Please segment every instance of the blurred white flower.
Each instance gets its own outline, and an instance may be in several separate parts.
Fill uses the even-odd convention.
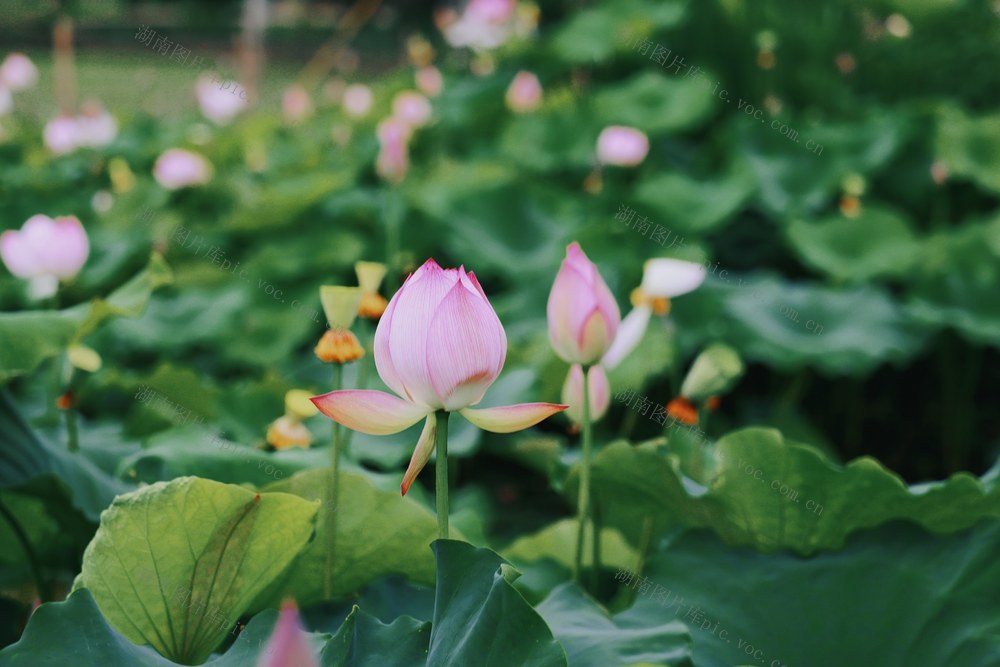
[[[43,132],[43,140],[47,148],[57,155],[67,154],[77,148],[78,127],[77,118],[69,116],[58,116],[49,121],[46,125]]]
[[[97,101],[88,101],[82,106],[81,113],[77,118],[77,133],[76,137],[78,146],[101,147],[110,144],[117,135],[117,124],[113,117]]]
[[[13,98],[9,90],[2,85],[0,85],[0,116],[7,115],[13,108]]]
[[[345,113],[352,117],[359,118],[366,116],[370,110],[374,101],[374,97],[370,88],[363,84],[351,84],[344,91],[341,103]]]
[[[238,95],[236,89],[241,87],[235,82],[229,81],[222,82],[214,73],[204,73],[197,79],[195,90],[200,110],[205,117],[217,124],[224,125],[228,123],[237,115],[246,108],[246,91],[241,89]],[[225,86],[230,83],[234,86],[232,90]]]
[[[25,55],[21,53],[10,53],[0,65],[0,83],[14,92],[32,87],[38,81],[38,70],[31,60]]]
[[[91,205],[94,211],[100,214],[104,214],[111,210],[113,202],[113,196],[106,190],[99,190],[92,196]]]
[[[517,5],[517,0],[470,0],[460,16],[450,9],[435,14],[435,20],[445,39],[450,45],[457,48],[468,47],[478,50],[494,49],[502,45],[513,35],[519,33]]]
[[[604,164],[627,167],[635,166],[641,163],[645,158],[649,149],[648,139],[644,133],[634,128],[622,126],[611,126],[604,129],[599,136],[597,143],[597,153],[598,161]]]
[[[168,150],[159,156],[155,163],[153,173],[156,180],[163,187],[169,190],[205,184],[211,179],[213,170],[210,162],[201,155],[185,149],[174,148]]]

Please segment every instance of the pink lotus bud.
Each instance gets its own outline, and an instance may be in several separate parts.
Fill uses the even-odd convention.
[[[38,213],[25,222],[20,231],[8,230],[0,234],[0,258],[14,276],[30,280],[29,291],[37,298],[45,298],[55,293],[59,280],[70,280],[78,274],[89,254],[89,242],[83,226],[75,216],[58,217],[54,220]]]
[[[65,154],[75,150],[78,144],[78,126],[76,118],[68,116],[59,116],[49,121],[46,125],[43,132],[43,141],[50,151],[57,155]]]
[[[38,70],[31,60],[25,55],[21,53],[10,53],[0,65],[0,84],[14,91],[22,90],[32,87],[38,81]]]
[[[282,104],[283,115],[288,123],[297,124],[312,114],[313,108],[309,94],[301,84],[293,84],[286,89],[283,95]]]
[[[587,374],[590,402],[590,419],[592,423],[604,416],[610,404],[610,385],[605,371],[602,365],[598,364],[590,367]],[[570,368],[562,389],[562,402],[569,405],[565,413],[574,423],[581,424],[583,420],[583,374],[582,367],[578,364],[573,364]]]
[[[82,106],[80,115],[76,118],[77,128],[77,146],[96,147],[94,148],[105,146],[111,143],[117,135],[117,124],[113,117],[97,101],[88,101]]]
[[[432,114],[432,108],[428,98],[414,91],[402,91],[393,98],[393,115],[413,127],[422,127],[430,121]]]
[[[374,97],[372,91],[368,86],[361,84],[351,84],[344,91],[341,103],[345,113],[350,116],[356,118],[362,118],[368,114],[374,102]]]
[[[401,488],[404,494],[432,454],[435,444],[435,410],[457,411],[474,424],[489,431],[507,433],[528,427],[567,407],[544,403],[532,403],[472,410],[469,406],[478,404],[503,367],[507,346],[504,329],[474,274],[461,269],[443,269],[429,259],[403,285],[390,301],[378,324],[374,340],[375,365],[383,382],[400,397],[374,390],[348,390],[334,391],[312,399],[321,412],[349,428],[371,434],[384,435],[398,432],[429,416],[412,457]]]
[[[168,150],[159,156],[154,165],[153,174],[157,182],[163,187],[169,190],[174,190],[186,187],[202,185],[211,180],[213,171],[212,166],[208,160],[199,154],[183,149],[174,148]]]
[[[585,255],[578,243],[574,242],[567,249],[567,254],[556,277],[549,296],[547,308],[550,341],[557,354],[567,362],[589,365],[597,361],[607,351],[615,337],[620,320],[620,312],[616,301],[594,265]]]
[[[430,97],[435,97],[439,95],[443,88],[443,78],[440,71],[436,67],[430,66],[426,66],[417,70],[415,74],[415,82],[418,89],[426,95]]]
[[[526,71],[520,71],[515,77],[508,88],[506,94],[506,104],[513,111],[517,113],[524,113],[536,110],[541,105],[543,92],[539,80],[533,73]]]
[[[303,630],[295,602],[288,600],[282,606],[281,611],[273,632],[262,652],[256,667],[320,667],[308,637]]]
[[[380,145],[380,149],[376,161],[376,172],[381,176],[392,183],[397,184],[403,180],[408,169],[409,164],[408,153],[408,143],[411,132],[410,126],[404,121],[395,117],[390,117],[381,121],[376,130]]]
[[[600,163],[604,164],[627,167],[639,165],[645,158],[649,149],[649,144],[646,135],[637,129],[621,126],[611,126],[604,129],[599,136],[597,144],[597,156]]]
[[[234,82],[225,82],[217,75],[210,73],[203,73],[197,80],[195,90],[199,106],[203,115],[218,125],[228,124],[233,118],[247,107],[246,91],[241,89],[242,95],[234,89],[239,86]],[[223,84],[231,84],[223,89]]]
[[[2,85],[0,81],[0,116],[8,115],[13,108],[13,98],[9,90]]]

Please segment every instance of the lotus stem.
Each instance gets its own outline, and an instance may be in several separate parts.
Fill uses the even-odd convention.
[[[439,410],[435,413],[436,443],[437,460],[436,465],[436,503],[438,526],[438,538],[447,540],[449,536],[449,504],[448,487],[449,483],[447,449],[448,429],[448,421],[450,413],[443,410]]]
[[[324,574],[324,597],[329,600],[332,596],[332,577],[335,540],[335,522],[338,499],[339,466],[341,443],[341,425],[334,420],[333,424],[332,447],[332,465],[330,482],[327,488],[327,495],[324,505],[326,524],[326,548]],[[341,389],[343,374],[343,365],[339,363],[333,363],[333,390]]]

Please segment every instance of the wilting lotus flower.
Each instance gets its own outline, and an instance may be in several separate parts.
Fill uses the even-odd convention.
[[[374,97],[371,90],[368,86],[361,84],[353,84],[348,86],[344,91],[341,103],[345,113],[352,117],[359,118],[366,116],[370,110],[374,101]]]
[[[429,123],[432,113],[432,107],[426,97],[414,91],[402,91],[393,98],[393,116],[415,128],[421,127]]]
[[[38,80],[38,70],[31,60],[25,55],[21,53],[10,53],[0,65],[0,86],[4,86],[12,91],[18,91],[32,87]]]
[[[649,144],[646,135],[637,129],[621,126],[611,126],[604,129],[598,137],[597,146],[597,157],[599,162],[603,164],[626,167],[636,166],[644,160],[649,150]]]
[[[590,412],[589,416],[592,423],[600,419],[606,412],[610,404],[610,385],[605,370],[599,363],[590,367],[587,374],[588,386],[590,397]],[[573,364],[570,368],[563,386],[561,398],[562,402],[569,405],[565,414],[575,423],[580,425],[583,421],[583,390],[584,374],[580,364]]]
[[[227,124],[238,114],[247,108],[246,100],[227,88],[223,89],[218,77],[210,73],[203,73],[197,80],[195,88],[196,95],[201,112],[207,118],[219,125]]]
[[[390,117],[381,121],[377,127],[377,135],[380,145],[380,149],[376,159],[376,172],[391,183],[397,184],[401,182],[405,176],[409,166],[408,153],[408,143],[411,133],[410,125],[401,119]]]
[[[515,77],[507,90],[505,99],[508,107],[516,113],[524,113],[533,111],[541,105],[543,91],[537,76],[527,71],[520,71]]]
[[[469,406],[478,404],[503,367],[507,347],[504,329],[474,274],[463,269],[442,269],[434,260],[429,260],[410,276],[391,300],[377,327],[374,342],[375,363],[382,381],[399,396],[372,390],[350,390],[334,391],[312,399],[321,412],[351,429],[374,435],[384,435],[400,432],[426,417],[426,422],[401,485],[404,495],[435,449],[436,428],[435,411],[458,412],[479,428],[498,433],[514,432],[533,425],[566,407],[547,403],[532,403],[472,410]]]
[[[54,220],[40,213],[28,219],[19,231],[8,230],[0,234],[0,257],[13,275],[29,280],[29,293],[36,299],[47,298],[55,294],[59,280],[70,280],[78,274],[89,254],[89,242],[84,228],[75,216],[58,217]]]
[[[307,118],[312,113],[313,109],[312,103],[308,91],[300,84],[293,84],[287,88],[284,92],[282,100],[282,110],[286,121],[293,124],[298,123]]]
[[[698,288],[705,279],[706,270],[702,265],[692,262],[666,258],[649,259],[645,264],[641,286],[633,291],[631,298],[634,308],[624,319],[613,344],[602,359],[602,363],[609,368],[614,368],[639,344],[645,332],[652,314],[665,315],[669,311],[670,299],[690,292]]]
[[[261,654],[257,667],[319,667],[318,662],[307,636],[303,630],[295,603],[289,600],[283,603],[279,617],[273,632]]]
[[[415,81],[417,88],[427,96],[434,97],[440,94],[444,86],[443,78],[440,71],[435,66],[425,66],[417,70],[415,74]]]
[[[211,179],[213,171],[212,166],[206,158],[189,150],[174,148],[166,151],[157,158],[153,171],[154,177],[161,186],[169,190],[177,189],[205,184]]]
[[[566,362],[590,365],[600,359],[614,340],[620,321],[620,312],[616,301],[594,265],[583,252],[578,243],[574,242],[567,249],[567,253],[550,292],[547,307],[547,312],[550,340],[557,354]]]

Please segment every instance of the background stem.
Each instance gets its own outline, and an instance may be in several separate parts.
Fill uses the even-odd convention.
[[[324,597],[329,600],[332,596],[332,576],[335,541],[335,514],[338,503],[338,491],[341,427],[339,423],[333,422],[331,479],[329,484],[326,488],[327,492],[324,504],[324,509],[326,521],[326,546],[324,576]],[[333,363],[333,390],[341,389],[343,373],[343,365],[339,363]]]
[[[449,536],[448,460],[447,455],[448,421],[450,413],[439,409],[435,414],[436,424],[436,450],[437,454],[436,471],[436,503],[438,526],[438,537],[446,540]]]

